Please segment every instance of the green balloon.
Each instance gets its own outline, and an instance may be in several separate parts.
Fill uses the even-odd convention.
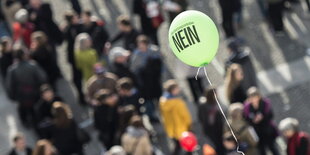
[[[172,50],[177,57],[179,59],[190,66],[199,67],[208,65],[216,55],[219,44],[219,36],[217,28],[212,19],[200,11],[190,10],[189,11],[185,11],[181,13],[176,17],[175,17],[170,26],[169,31],[169,43]]]

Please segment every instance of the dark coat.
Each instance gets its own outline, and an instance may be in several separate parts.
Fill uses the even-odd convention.
[[[252,86],[257,86],[256,73],[251,60],[248,52],[233,52],[230,56],[226,61],[225,65],[226,71],[231,64],[236,63],[242,66],[242,67],[244,74],[244,79],[242,83],[243,88],[246,90]]]
[[[261,99],[260,103],[259,104],[259,108],[255,110],[251,103],[245,103],[244,110],[244,116],[247,122],[252,126],[253,126],[259,138],[259,141],[265,143],[263,142],[269,141],[273,141],[278,135],[277,129],[273,123],[272,119],[273,117],[273,113],[271,108],[271,104],[269,100],[267,99]],[[262,114],[263,115],[263,119],[257,124],[254,123],[255,116],[258,114]]]
[[[38,10],[31,7],[28,7],[28,11],[29,15],[33,14],[37,15],[35,19],[31,19],[31,22],[34,23],[35,27],[35,30],[39,31],[43,31],[48,37],[49,35],[49,41],[51,44],[52,45],[61,44],[63,40],[62,33],[57,25],[53,20],[53,14],[50,5],[46,3],[43,3]]]
[[[246,91],[247,90],[243,88],[242,83],[234,89],[232,93],[231,100],[230,98],[230,103],[234,103],[238,102],[243,103],[247,98]]]
[[[80,24],[77,24],[73,25],[69,25],[65,28],[63,34],[64,32],[64,36],[65,40],[67,40],[68,45],[67,46],[68,58],[68,62],[75,66],[74,49],[74,45],[76,36],[80,33],[81,33],[81,26]]]
[[[26,147],[26,155],[32,155],[32,149],[30,147]],[[9,155],[18,155],[14,147],[8,154]]]
[[[32,51],[31,57],[43,68],[47,75],[49,80],[50,84],[54,85],[57,79],[61,77],[61,73],[59,68],[57,64],[57,61],[55,55],[56,51],[53,51],[53,49],[48,47],[40,47],[40,48],[34,51]]]
[[[97,22],[93,21],[90,25],[82,24],[81,27],[81,32],[85,32],[87,33],[91,36],[93,43],[93,45],[97,52],[99,56],[101,56],[104,48],[105,43],[107,42],[109,38],[109,34],[106,30],[103,22]]]
[[[39,124],[45,121],[46,120],[51,120],[53,118],[52,111],[52,104],[57,101],[62,101],[62,99],[61,98],[56,96],[56,97],[53,98],[52,101],[48,102],[50,101],[46,101],[42,99],[41,99],[36,103],[34,107],[35,115],[36,119],[35,119],[38,124]]]
[[[46,82],[46,75],[45,73],[36,63],[27,61],[21,61],[9,67],[8,74],[6,80],[6,81],[8,92],[10,98],[16,100],[24,106],[31,106],[39,100],[40,96],[40,86]]]
[[[60,128],[56,126],[53,122],[48,122],[44,124],[41,125],[42,130],[44,131],[43,138],[49,139],[57,149],[58,153],[61,155],[68,155],[82,152],[82,146],[81,142],[79,142],[77,134],[78,127],[75,121],[73,119],[68,127],[66,128]]]
[[[95,127],[99,132],[99,138],[104,144],[108,149],[114,145],[115,145],[118,138],[116,137],[117,131],[119,125],[119,121],[118,106],[112,107],[111,107],[103,104],[96,107],[95,106],[94,113],[94,123]]]
[[[224,151],[224,147],[222,143],[224,127],[223,121],[221,113],[217,107],[217,105],[216,104],[202,103],[204,104],[200,104],[198,110],[198,117],[200,122],[202,126],[203,132],[206,136],[210,138],[213,143],[214,143],[216,151],[219,155],[223,155]]]
[[[172,22],[175,17],[180,13],[186,10],[188,6],[188,4],[187,0],[172,0],[172,2],[174,2],[178,4],[181,8],[181,11],[179,12],[169,12],[170,23],[171,22]]]
[[[7,74],[7,71],[9,67],[9,66],[13,64],[13,53],[11,52],[6,52],[1,54],[3,55],[0,58],[0,64],[1,74],[3,78],[4,80]]]
[[[156,29],[153,27],[152,23],[152,19],[147,16],[146,11],[146,5],[147,5],[145,1],[146,0],[134,0],[133,5],[133,12],[136,14],[140,16],[140,21],[142,29],[142,32],[147,35],[151,34],[155,31],[156,33]]]
[[[133,30],[127,33],[123,32],[118,33],[112,40],[111,38],[111,43],[115,43],[117,41],[121,39],[123,39],[124,42],[123,47],[127,50],[131,51],[132,52],[136,47],[136,40],[139,34],[140,34],[137,30],[133,29],[131,29]]]
[[[114,63],[110,65],[109,70],[109,71],[113,73],[119,78],[128,77],[132,80],[135,81],[136,78],[135,78],[134,74],[130,71],[129,66],[125,65],[127,64]]]
[[[142,114],[141,110],[140,109],[142,105],[142,103],[140,103],[142,98],[138,90],[137,89],[133,89],[132,91],[132,95],[130,96],[121,96],[120,99],[120,106],[122,106],[133,105],[138,113],[141,114]]]

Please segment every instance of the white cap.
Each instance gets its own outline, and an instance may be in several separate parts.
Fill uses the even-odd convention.
[[[126,57],[130,55],[129,51],[128,51],[121,47],[115,47],[111,49],[109,56],[110,61],[113,62],[114,62],[114,61],[116,58],[121,56]]]
[[[28,11],[25,9],[19,9],[15,14],[15,20],[21,23],[25,23],[28,19]]]

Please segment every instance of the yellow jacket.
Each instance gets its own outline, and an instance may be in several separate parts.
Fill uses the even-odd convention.
[[[79,51],[75,51],[75,59],[76,67],[81,71],[83,76],[83,80],[86,81],[93,75],[93,65],[98,62],[98,57],[96,51],[93,49],[86,49],[88,50]]]
[[[166,132],[170,138],[173,138],[178,139],[181,137],[182,133],[189,130],[192,122],[190,113],[189,112],[185,102],[180,98],[172,98],[168,99],[164,97],[161,97],[160,102],[160,109],[163,122]]]

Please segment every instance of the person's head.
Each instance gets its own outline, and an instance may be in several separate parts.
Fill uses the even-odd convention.
[[[297,132],[299,132],[299,121],[297,119],[293,118],[286,118],[282,120],[281,120],[279,124],[279,129],[283,134],[286,138],[290,138]]]
[[[82,14],[82,19],[83,23],[87,24],[92,22],[92,18],[91,20],[92,16],[92,12],[89,10],[85,10]]]
[[[65,21],[70,25],[78,24],[79,22],[79,18],[77,14],[73,11],[67,11],[64,16]]]
[[[19,61],[27,60],[29,56],[29,54],[25,49],[21,48],[18,49],[14,50],[13,49],[13,54],[14,58],[18,60]]]
[[[122,15],[117,18],[117,23],[118,29],[122,32],[130,32],[132,29],[132,25],[129,17],[125,15]]]
[[[19,10],[15,13],[15,17],[14,15],[16,21],[23,24],[24,22],[25,24],[28,20],[28,11],[25,9],[21,9]]]
[[[240,52],[241,50],[242,45],[243,47],[244,41],[244,40],[240,38],[234,38],[230,40],[227,46],[228,47],[228,51],[232,53]]]
[[[165,91],[173,95],[174,96],[175,96],[179,95],[181,90],[180,91],[179,85],[178,85],[176,80],[171,79],[167,81],[166,81],[163,86],[164,86]]]
[[[86,50],[90,48],[91,48],[92,44],[92,41],[90,35],[87,33],[81,33],[78,35],[77,36],[75,40],[75,50],[80,51]]]
[[[39,9],[42,3],[42,0],[30,0],[30,6],[35,9]]]
[[[0,40],[1,41],[0,44],[0,49],[1,53],[0,51],[1,54],[11,52],[12,48],[12,39],[10,37],[4,36],[6,37],[2,37]]]
[[[68,105],[61,102],[54,102],[52,108],[52,113],[54,118],[54,122],[56,126],[56,127],[63,128],[67,128],[72,120],[72,113],[70,107]]]
[[[230,105],[228,111],[228,112],[230,119],[235,120],[239,120],[243,119],[243,108],[244,108],[242,103],[234,103]]]
[[[130,55],[129,51],[128,51],[121,47],[115,47],[113,48],[112,48],[109,54],[109,57],[110,61],[118,64],[123,64],[127,63],[128,57]]]
[[[48,45],[48,38],[44,32],[42,31],[37,31],[31,34],[31,49],[33,50],[37,50],[37,49],[45,46]]]
[[[131,91],[134,87],[133,83],[131,79],[127,77],[124,77],[120,79],[117,82],[117,83],[116,87],[119,95],[122,96],[129,96],[131,95]]]
[[[126,155],[126,151],[120,146],[116,145],[116,146],[111,147],[109,151],[108,150],[107,155]]]
[[[100,63],[96,63],[95,65],[94,63],[93,70],[95,75],[100,76],[104,76],[106,72],[106,70],[104,66]]]
[[[256,108],[260,107],[259,106],[260,101],[261,99],[261,95],[259,91],[256,87],[251,87],[247,90],[247,94],[248,98],[247,100]]]
[[[228,99],[231,100],[233,91],[236,87],[240,85],[240,83],[243,79],[244,78],[243,73],[242,67],[238,64],[231,64],[228,69],[227,72],[225,80],[226,84],[226,94]]]
[[[207,89],[206,89],[203,96],[199,99],[201,101],[199,102],[203,104],[205,103],[210,104],[214,105],[212,104],[216,104],[215,94],[213,93],[216,93],[216,89],[212,87]]]
[[[137,115],[133,115],[130,119],[129,125],[134,127],[137,128],[143,128],[144,127],[143,122],[141,116]]]
[[[95,97],[100,104],[103,104],[111,107],[116,106],[117,102],[118,102],[118,98],[117,94],[116,94],[111,91],[107,89],[103,89],[99,90],[97,93],[96,91]]]
[[[50,85],[46,84],[45,84],[40,87],[41,95],[42,99],[46,101],[52,101],[54,97],[54,92]]]
[[[20,133],[19,133],[15,135],[13,139],[14,145],[17,150],[24,150],[26,146],[26,141],[24,135]]]
[[[142,52],[146,52],[148,48],[150,43],[149,38],[145,35],[139,35],[137,38],[137,45],[138,49]]]
[[[233,136],[230,132],[226,132],[223,137],[223,141],[224,147],[228,150],[232,150],[236,149],[237,145],[237,144]]]
[[[54,155],[55,153],[55,149],[51,142],[45,139],[43,139],[38,141],[37,141],[36,145],[33,151],[33,154],[31,155]]]

